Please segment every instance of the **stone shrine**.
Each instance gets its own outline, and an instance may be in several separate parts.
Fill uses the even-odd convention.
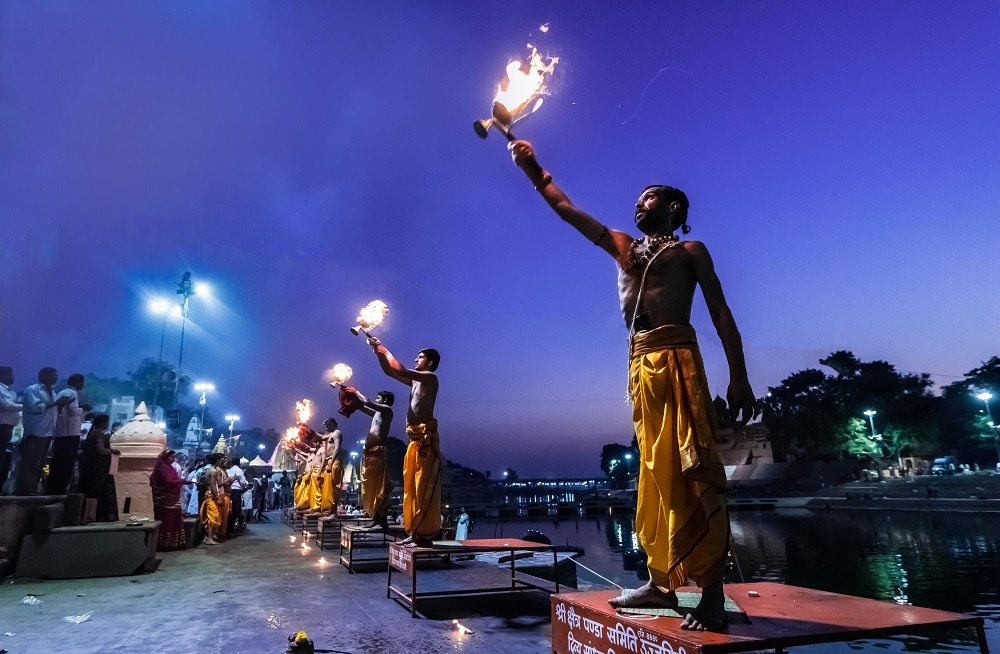
[[[121,451],[117,472],[114,474],[118,500],[119,511],[125,520],[124,506],[127,498],[131,498],[130,515],[153,518],[153,502],[149,479],[157,457],[165,449],[167,438],[165,433],[148,415],[146,406],[143,401],[136,409],[133,417],[111,436],[111,447]]]

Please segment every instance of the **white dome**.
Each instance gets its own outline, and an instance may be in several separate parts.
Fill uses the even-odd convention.
[[[111,447],[121,450],[123,457],[156,457],[165,449],[167,440],[166,434],[148,415],[145,403],[141,402],[135,411],[135,415],[124,425],[111,436]]]

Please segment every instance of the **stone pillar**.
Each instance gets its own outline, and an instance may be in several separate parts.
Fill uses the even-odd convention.
[[[134,417],[111,436],[111,448],[120,450],[121,454],[115,479],[119,511],[124,516],[124,504],[127,497],[131,498],[130,514],[134,516],[143,516],[153,518],[153,503],[149,479],[156,459],[166,446],[166,435],[148,415],[144,401],[136,408]]]

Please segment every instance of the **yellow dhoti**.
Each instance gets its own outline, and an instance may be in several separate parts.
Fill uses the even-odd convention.
[[[200,508],[200,518],[203,525],[206,529],[210,526],[219,527],[222,523],[220,512],[216,503],[209,493],[207,494]]]
[[[219,526],[219,536],[226,536],[228,529],[229,517],[232,507],[232,501],[230,495],[223,493],[215,502],[218,508],[221,523]]]
[[[441,512],[440,505],[441,483],[441,460],[436,419],[426,423],[407,426],[406,430],[409,440],[404,460],[403,479],[404,492],[403,497],[403,520],[404,528],[408,535],[415,538],[432,538],[437,536],[441,529]]]
[[[633,418],[639,449],[639,468],[636,531],[639,542],[645,551],[651,580],[660,587],[676,588],[691,580],[708,583],[721,579],[728,540],[728,521],[723,493],[726,488],[725,471],[715,443],[717,425],[715,412],[694,330],[691,326],[667,325],[634,335],[629,371],[629,386],[633,402]]]
[[[340,458],[336,458],[329,462],[319,477],[318,483],[319,503],[319,510],[325,513],[331,512],[337,505],[343,480],[343,475],[344,469],[343,462]]]
[[[364,448],[361,481],[361,498],[363,510],[371,517],[380,516],[384,517],[387,513],[391,499],[393,484],[389,476],[387,461],[387,453],[384,445],[376,445]]]
[[[301,476],[296,485],[293,497],[296,510],[310,510],[313,500],[313,483],[312,479],[315,473],[310,472]]]

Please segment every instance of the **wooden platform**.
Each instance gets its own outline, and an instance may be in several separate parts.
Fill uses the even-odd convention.
[[[351,515],[330,514],[321,518],[316,525],[315,532],[317,545],[323,550],[328,546],[335,547],[340,541],[341,529],[347,526],[360,526],[366,523],[370,523],[371,519],[361,514]]]
[[[386,529],[370,530],[358,525],[342,525],[340,529],[340,563],[346,567],[350,573],[355,572],[355,564],[370,567],[376,564],[388,564],[389,558],[388,549],[391,544],[406,537],[406,533],[402,526],[391,525]]]
[[[988,653],[982,617],[916,607],[767,582],[727,585],[724,592],[745,611],[749,623],[730,613],[730,627],[719,633],[680,630],[681,617],[654,617],[619,614],[606,602],[617,592],[605,591],[553,595],[552,600],[552,651],[558,654],[580,654],[612,651],[657,654],[674,654],[678,652],[709,654],[768,650],[783,652],[784,648],[830,642],[843,642],[905,634],[920,634],[967,628],[975,629],[981,652]]]
[[[410,608],[411,617],[416,617],[420,598],[507,592],[522,590],[539,590],[558,593],[560,589],[558,581],[550,583],[540,579],[517,573],[514,563],[514,551],[551,552],[553,556],[553,565],[557,562],[557,547],[518,539],[484,539],[457,541],[434,541],[433,547],[410,547],[394,543],[389,546],[389,564],[387,578],[387,597],[396,599]],[[435,559],[449,561],[452,555],[472,555],[488,552],[510,552],[510,584],[500,587],[483,587],[419,592],[417,584],[421,563]],[[410,577],[410,586],[409,590],[393,586],[392,579],[394,569]]]

